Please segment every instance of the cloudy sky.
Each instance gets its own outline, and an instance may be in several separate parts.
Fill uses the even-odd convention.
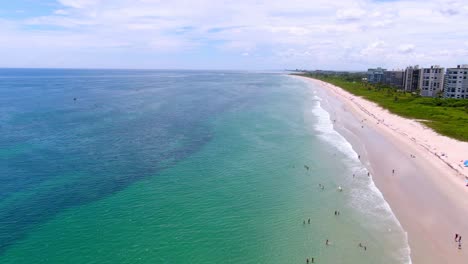
[[[241,0],[23,0],[4,0],[0,7],[0,67],[55,67],[100,68],[229,69],[278,69],[291,68],[357,70],[378,66],[390,68],[402,68],[410,64],[452,66],[468,62],[468,0]]]

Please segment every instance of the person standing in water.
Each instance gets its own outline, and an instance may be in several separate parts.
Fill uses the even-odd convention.
[[[329,240],[327,238],[326,243],[327,247],[329,244]]]

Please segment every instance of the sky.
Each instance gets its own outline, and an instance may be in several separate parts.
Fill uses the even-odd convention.
[[[468,64],[468,0],[242,0],[16,0],[1,0],[0,9],[0,67],[96,68],[179,69],[246,69],[250,70],[295,69],[364,70],[368,68],[381,66],[390,69],[397,69],[416,64],[421,66],[440,65],[446,67],[453,67],[459,64]]]

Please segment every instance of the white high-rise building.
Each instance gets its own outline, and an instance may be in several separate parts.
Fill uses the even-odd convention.
[[[405,91],[409,92],[413,92],[419,89],[419,82],[421,71],[421,70],[418,65],[414,65],[416,66],[410,66],[406,68],[404,76],[403,87]]]
[[[444,69],[437,65],[426,68],[422,68],[420,74],[419,88],[420,90],[421,96],[432,97],[436,97],[439,92],[443,90],[444,76]]]
[[[446,73],[444,85],[444,97],[449,98],[468,98],[468,65],[458,65],[457,68],[448,68]]]

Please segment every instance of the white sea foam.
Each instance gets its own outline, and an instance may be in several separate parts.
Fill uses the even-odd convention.
[[[407,263],[411,263],[409,246],[407,236],[398,220],[393,213],[389,205],[385,200],[382,194],[370,177],[369,179],[362,184],[354,184],[349,188],[350,198],[349,204],[354,208],[367,217],[373,219],[372,223],[365,223],[370,225],[374,224],[373,228],[377,230],[389,229],[393,227],[400,230],[404,236],[404,240],[405,246],[401,248],[399,253],[398,258]],[[322,99],[314,95],[312,112],[316,119],[314,127],[318,133],[318,137],[333,146],[339,151],[345,155],[345,163],[351,171],[357,175],[367,175],[367,170],[360,161],[357,154],[350,143],[340,134],[334,129],[330,114],[321,107],[321,103]]]

